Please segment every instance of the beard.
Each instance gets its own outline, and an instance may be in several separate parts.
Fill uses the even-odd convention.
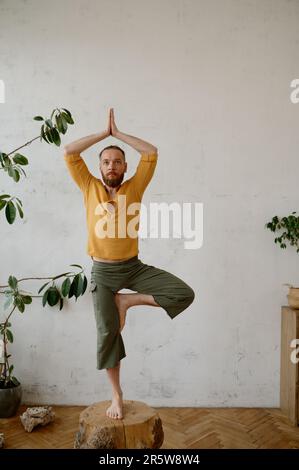
[[[122,175],[118,176],[109,177],[105,177],[102,171],[101,172],[104,183],[108,186],[113,188],[118,186],[122,183],[124,176],[124,172]]]

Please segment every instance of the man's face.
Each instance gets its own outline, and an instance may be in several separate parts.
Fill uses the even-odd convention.
[[[105,149],[101,156],[100,165],[100,169],[104,183],[108,186],[113,188],[119,186],[123,180],[124,174],[127,170],[127,164],[124,160],[123,154],[117,149]]]

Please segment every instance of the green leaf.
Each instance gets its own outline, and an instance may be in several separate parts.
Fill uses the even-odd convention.
[[[35,116],[33,119],[37,121],[43,121],[44,120],[42,116]]]
[[[84,279],[82,291],[81,295],[83,295],[85,292],[87,287],[88,281],[87,282],[87,278],[84,274]]]
[[[65,134],[67,130],[68,126],[68,123],[65,115],[64,114],[63,112],[61,115],[60,115],[63,128],[63,129],[62,133]]]
[[[21,297],[16,297],[15,299],[15,303],[20,312],[23,313],[25,309],[25,305]]]
[[[38,291],[39,294],[44,288],[45,287],[52,281],[49,281],[43,285],[42,286]]]
[[[11,380],[14,384],[14,385],[18,386],[20,383],[17,378],[13,376],[12,378],[11,376]]]
[[[58,291],[56,287],[50,287],[48,291],[47,301],[50,306],[52,306],[56,305],[59,300],[60,296]]]
[[[63,282],[61,287],[61,291],[64,298],[65,297],[68,295],[70,289],[71,283],[70,278],[66,278]]]
[[[24,176],[26,176],[26,174],[23,168],[22,167],[18,167],[18,171],[23,173]]]
[[[78,298],[82,293],[84,281],[84,279],[79,273],[78,276],[78,280],[76,292],[76,298]]]
[[[49,143],[53,143],[53,137],[52,139],[51,129],[47,128],[45,131],[46,136],[49,142]]]
[[[16,277],[12,275],[10,275],[8,279],[8,284],[12,289],[16,289],[18,282]]]
[[[72,266],[79,267],[81,270],[82,268],[83,267],[77,264],[73,264],[69,265]]]
[[[13,178],[15,182],[18,182],[20,178],[20,176],[19,172],[17,168],[16,168],[14,169],[13,170]]]
[[[64,301],[62,297],[60,297],[60,306],[59,310],[62,310]]]
[[[13,177],[13,172],[14,170],[12,165],[10,161],[6,167],[7,173],[8,171],[9,176]]]
[[[65,108],[61,108],[67,115],[71,116],[71,115],[70,111]]]
[[[63,115],[66,120],[68,124],[74,124],[74,122],[71,116],[70,116],[65,113],[63,113]]]
[[[45,122],[47,126],[51,127],[49,128],[54,128],[54,126],[51,120],[52,119],[47,119]]]
[[[44,124],[41,128],[41,137],[44,141],[45,139],[45,142],[49,143],[49,142],[44,130]]]
[[[7,202],[8,201],[2,200],[0,198],[0,210],[4,208],[6,206]]]
[[[44,294],[43,293],[42,301],[42,305],[45,306],[47,302],[47,298],[49,290],[46,290]]]
[[[18,182],[20,177],[18,171],[14,168],[13,167],[11,164],[8,168],[8,172],[9,176],[10,176],[17,182]]]
[[[28,164],[28,160],[24,155],[17,153],[13,156],[13,161],[18,164],[22,165],[26,165]]]
[[[7,340],[11,343],[13,343],[13,335],[11,331],[11,330],[6,329],[6,334]]]
[[[61,142],[60,136],[59,133],[56,128],[52,128],[54,129],[51,129],[51,135],[55,144],[55,145],[60,146]]]
[[[22,299],[25,305],[26,304],[31,304],[32,302],[32,297],[28,295],[24,295],[23,294]]]
[[[8,197],[9,197],[11,196],[7,194],[3,194],[1,195],[0,196],[0,200],[3,199],[4,199]]]
[[[55,117],[56,125],[59,131],[59,132],[64,133],[64,129],[60,115],[56,115]]]
[[[16,210],[14,205],[12,201],[8,201],[6,205],[5,212],[7,221],[11,224],[14,222],[16,215]]]
[[[65,113],[62,113],[69,124],[74,124],[74,122],[71,114],[67,109],[63,108],[62,108]]]
[[[78,281],[76,276],[74,277],[69,290],[68,298],[70,298],[74,295],[75,295],[77,284]]]
[[[24,215],[21,207],[17,202],[16,205],[17,206],[20,217],[23,218]]]
[[[8,155],[6,154],[2,154],[2,161],[4,162],[4,166],[7,167],[11,164],[11,161]]]

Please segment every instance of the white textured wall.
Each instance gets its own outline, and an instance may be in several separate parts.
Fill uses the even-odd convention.
[[[204,244],[200,250],[184,250],[183,240],[140,240],[140,256],[143,261],[168,270],[181,277],[194,288],[197,297],[190,308],[171,321],[162,309],[145,306],[131,308],[124,333],[127,356],[122,362],[122,384],[126,398],[146,401],[154,406],[279,406],[280,307],[287,302],[284,282],[299,283],[298,256],[291,248],[283,251],[274,245],[272,234],[263,227],[274,215],[285,215],[298,208],[298,107],[289,100],[291,79],[298,78],[299,2],[280,0],[150,0],[28,1],[0,0],[0,77],[6,85],[6,103],[0,105],[1,150],[10,151],[37,134],[38,124],[30,119],[37,114],[47,115],[55,106],[70,108],[77,123],[64,138],[64,143],[104,129],[108,108],[114,106],[117,124],[121,131],[146,139],[159,147],[159,162],[144,201],[204,202]],[[12,192],[23,199],[25,218],[10,226],[1,218],[1,284],[5,283],[10,274],[21,277],[54,275],[68,270],[70,263],[83,264],[89,280],[92,262],[86,253],[85,215],[82,196],[67,172],[61,148],[36,142],[24,152],[30,159],[26,180],[17,184],[1,175],[0,192]],[[15,313],[13,319],[14,343],[12,350],[17,375],[23,383],[25,402],[85,404],[111,397],[105,371],[96,371],[96,332],[90,293],[61,310],[42,307],[37,298],[24,314]],[[83,153],[90,170],[97,174],[97,151],[116,140],[110,138]],[[127,178],[134,173],[139,155],[121,142],[128,155],[129,167]],[[29,290],[40,284],[32,282],[25,285]]]

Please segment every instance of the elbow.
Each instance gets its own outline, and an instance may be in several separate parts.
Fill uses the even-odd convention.
[[[72,148],[67,145],[65,145],[64,148],[64,155],[70,155],[74,153],[74,150]]]
[[[71,146],[73,145],[65,145],[64,148],[64,155],[80,155],[80,152],[73,147]]]

